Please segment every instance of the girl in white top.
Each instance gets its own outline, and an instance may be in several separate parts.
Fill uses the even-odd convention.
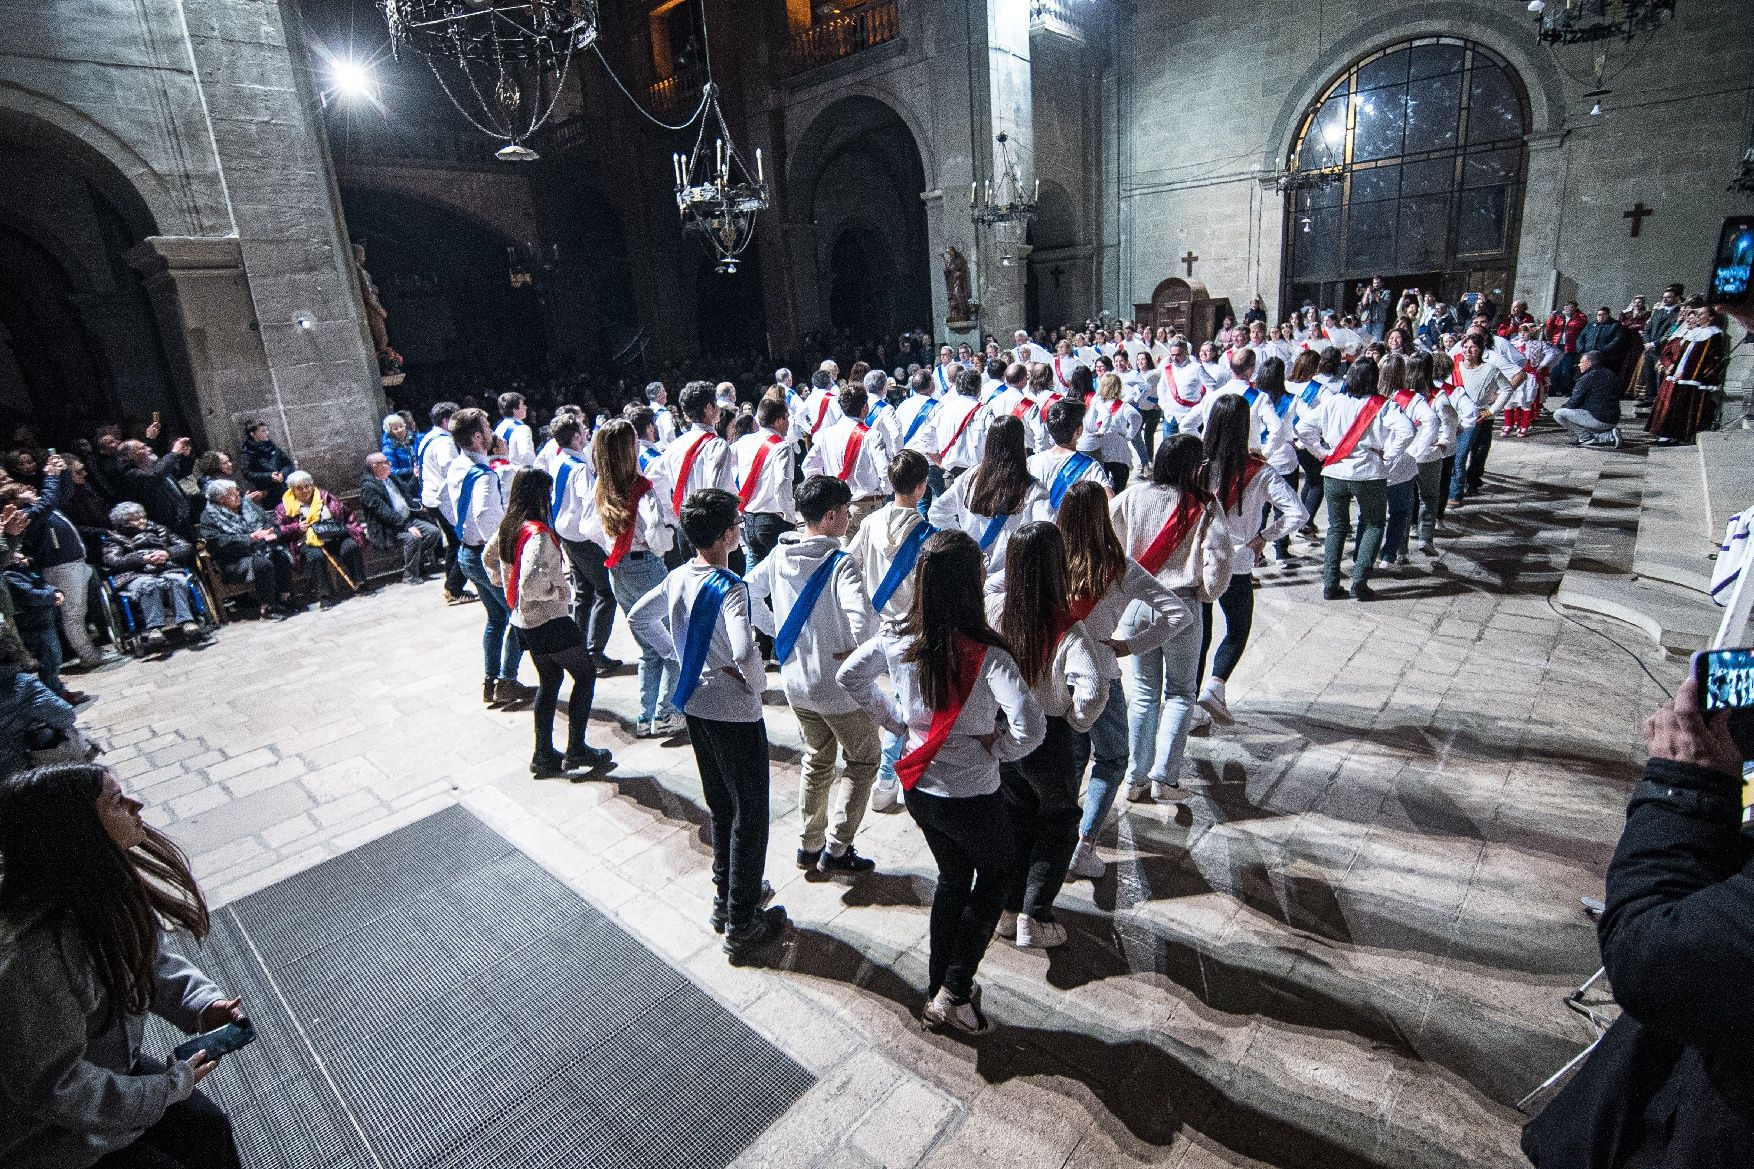
[[[1304,349],[1297,354],[1287,376],[1287,390],[1295,396],[1289,420],[1298,465],[1297,474],[1288,480],[1297,490],[1305,509],[1312,517],[1322,498],[1322,461],[1309,452],[1296,437],[1296,430],[1305,415],[1315,409],[1330,390],[1328,381],[1322,377],[1321,370],[1327,359],[1326,353],[1313,349]],[[1287,539],[1279,542],[1278,553],[1282,562],[1288,557],[1290,543]],[[1330,368],[1338,370],[1338,352],[1329,350],[1335,354]]]
[[[1395,352],[1384,356],[1379,369],[1379,392],[1390,399],[1391,407],[1402,411],[1414,427],[1414,439],[1399,456],[1385,465],[1388,494],[1388,508],[1385,532],[1378,559],[1379,567],[1385,570],[1407,565],[1406,547],[1417,501],[1416,481],[1420,464],[1436,445],[1441,427],[1427,399],[1408,388],[1408,359],[1421,356],[1416,351],[1407,357]]]
[[[939,868],[932,906],[925,1023],[977,1034],[992,1028],[982,1009],[975,974],[1003,911],[1013,859],[1011,834],[1000,786],[1000,765],[1024,758],[1041,743],[1047,730],[1041,707],[1001,638],[988,624],[982,601],[983,556],[971,536],[950,530],[927,539],[917,567],[914,606],[901,630],[888,629],[853,652],[838,672],[842,685],[883,727],[906,737],[908,752],[900,762],[908,809],[925,837]],[[894,695],[877,683],[887,673]]]
[[[1013,870],[998,933],[1015,938],[1018,948],[1058,946],[1066,941],[1066,929],[1054,920],[1053,905],[1066,876],[1077,836],[1079,772],[1073,766],[1075,742],[1094,724],[1105,703],[1109,689],[1100,669],[1098,652],[1083,625],[1067,607],[1066,547],[1060,531],[1053,523],[1038,520],[1023,527],[1011,544],[1009,576],[1013,586],[1007,590],[997,626],[1046,718],[1044,739],[1029,755],[1000,767],[1001,790],[1010,813],[1015,850]]]
[[[1252,405],[1260,454],[1275,471],[1288,478],[1296,474],[1298,465],[1294,430],[1292,421],[1296,402],[1286,383],[1284,362],[1275,355],[1262,362],[1255,375],[1254,382],[1255,395]]]
[[[1072,874],[1094,879],[1103,876],[1104,865],[1095,852],[1095,834],[1106,819],[1125,777],[1129,755],[1127,698],[1122,684],[1119,657],[1161,649],[1179,632],[1192,626],[1195,618],[1186,603],[1125,553],[1110,519],[1110,496],[1098,482],[1081,482],[1067,489],[1057,521],[1067,544],[1069,610],[1080,618],[1095,647],[1107,699],[1095,724],[1075,740],[1074,776],[1079,778],[1094,760],[1079,825],[1079,842],[1069,864]],[[1117,629],[1131,612],[1133,634],[1125,640],[1117,638]]]
[[[1528,374],[1506,399],[1501,437],[1527,436],[1530,427],[1537,419],[1542,393],[1550,371],[1561,359],[1561,352],[1541,337],[1541,325],[1531,319],[1522,326],[1519,337],[1511,343],[1522,357],[1524,370]]]
[[[511,623],[537,671],[539,682],[533,713],[535,744],[530,770],[535,777],[555,777],[584,771],[613,762],[609,751],[587,746],[586,737],[597,671],[582,632],[570,613],[571,593],[567,563],[558,537],[549,525],[553,480],[546,471],[534,467],[521,469],[514,476],[501,522],[483,549],[483,561],[491,580],[506,594]],[[561,683],[568,674],[573,678],[568,707],[568,747],[564,756],[553,747],[553,728]]]
[[[1517,388],[1504,370],[1503,363],[1490,357],[1492,341],[1478,332],[1465,336],[1453,364],[1451,401],[1458,414],[1458,432],[1449,492],[1449,504],[1459,506],[1468,489],[1469,464],[1474,465],[1476,479],[1483,474],[1485,458],[1490,446],[1492,413],[1503,407]]]
[[[1118,374],[1108,373],[1099,378],[1097,396],[1086,411],[1078,449],[1097,456],[1117,490],[1124,490],[1130,472],[1133,443],[1142,430],[1143,421],[1139,411],[1124,401],[1124,384]]]
[[[996,421],[988,432],[985,451],[980,466],[958,478],[952,487],[932,502],[927,517],[938,530],[960,530],[973,538],[982,551],[986,566],[986,589],[995,592],[1003,591],[1006,548],[1011,534],[1031,517],[1038,505],[1045,505],[1047,491],[1029,472],[1024,427],[1020,420],[1007,416]]]
[[[599,472],[587,515],[581,524],[584,534],[604,548],[612,593],[624,614],[629,614],[640,598],[662,583],[666,573],[663,558],[673,547],[675,520],[665,493],[637,470],[638,446],[632,423],[614,418],[598,431],[592,443],[593,461]],[[669,701],[676,688],[678,664],[635,630],[633,635],[642,653],[637,671],[642,701],[636,722],[636,734],[669,736],[681,728],[682,720]]]
[[[1114,498],[1110,514],[1123,549],[1187,604],[1211,603],[1227,589],[1233,572],[1234,542],[1222,508],[1203,489],[1204,452],[1199,438],[1177,434],[1158,448],[1149,477]],[[1132,702],[1129,719],[1131,765],[1127,797],[1130,802],[1167,797],[1179,783],[1191,715],[1199,686],[1200,633],[1194,621],[1159,648],[1133,654]],[[1135,606],[1121,624],[1122,637],[1130,639],[1139,629],[1141,610]]]
[[[1446,395],[1437,391],[1433,371],[1441,364],[1448,367],[1448,356],[1427,351],[1419,353],[1406,362],[1405,389],[1397,398],[1406,397],[1404,409],[1423,438],[1428,431],[1430,440],[1416,443],[1414,481],[1421,552],[1436,555],[1433,539],[1443,503],[1442,468],[1444,459],[1454,447],[1456,431],[1456,414]],[[1411,523],[1395,543],[1385,546],[1384,556],[1393,555],[1395,564],[1406,563],[1406,547],[1411,530]]]

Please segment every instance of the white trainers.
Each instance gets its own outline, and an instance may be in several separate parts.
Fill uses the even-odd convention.
[[[1198,708],[1205,711],[1211,719],[1222,725],[1231,725],[1234,719],[1226,703],[1226,690],[1224,681],[1215,677],[1207,680],[1198,699]]]
[[[1106,875],[1106,864],[1096,855],[1094,846],[1081,840],[1077,845],[1068,867],[1069,873],[1075,876],[1094,880]]]
[[[902,789],[898,779],[886,782],[881,779],[873,785],[870,800],[871,810],[875,812],[886,812],[898,806],[901,801]]]
[[[1180,786],[1177,780],[1158,781],[1153,780],[1150,785],[1151,799],[1160,802],[1178,799]]]
[[[1002,912],[996,928],[997,935],[1007,939],[1013,939],[1018,936],[1019,924],[1019,914],[1012,911],[1006,910]]]
[[[948,1028],[974,1035],[984,1034],[993,1030],[994,1025],[980,1009],[980,987],[975,985],[968,1000],[958,1002],[942,986],[922,1010],[922,1021],[926,1026]]]
[[[1050,948],[1065,944],[1068,939],[1067,931],[1061,923],[1050,921],[1040,921],[1027,915],[1019,915],[1015,922],[1015,943],[1018,948]]]
[[[1147,802],[1149,795],[1149,789],[1147,784],[1143,783],[1135,784],[1129,783],[1125,792],[1125,800],[1130,803],[1138,803]]]

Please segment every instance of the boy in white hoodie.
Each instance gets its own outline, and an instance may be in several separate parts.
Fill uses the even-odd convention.
[[[841,548],[851,520],[852,494],[846,482],[832,476],[812,475],[795,492],[795,503],[807,529],[803,536],[787,532],[747,579],[756,626],[774,637],[774,656],[780,662],[782,683],[804,740],[800,798],[803,829],[796,860],[799,868],[826,874],[868,872],[876,866],[853,849],[853,840],[864,815],[882,753],[877,723],[835,679],[842,660],[877,632],[877,622],[856,561]],[[835,767],[838,748],[845,781],[836,798]]]

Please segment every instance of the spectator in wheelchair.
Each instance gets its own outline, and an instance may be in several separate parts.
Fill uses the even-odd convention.
[[[193,546],[168,529],[149,520],[142,505],[127,501],[110,510],[110,528],[102,544],[103,566],[116,593],[134,603],[145,647],[156,650],[167,644],[166,628],[174,619],[176,632],[191,643],[203,635],[203,627],[195,620],[190,595],[194,557]]]
[[[359,497],[359,507],[365,518],[367,534],[374,546],[385,549],[400,548],[403,554],[403,582],[415,585],[424,580],[428,566],[438,567],[442,561],[442,543],[440,529],[414,513],[419,505],[419,495],[405,492],[390,460],[380,451],[366,457]]]
[[[293,611],[291,553],[283,543],[272,516],[243,496],[236,482],[228,479],[215,479],[205,489],[208,505],[202,512],[199,531],[224,578],[252,584],[261,618],[281,621]]]
[[[327,610],[337,602],[336,578],[353,593],[367,591],[362,549],[366,539],[361,523],[339,499],[316,486],[309,472],[293,471],[286,476],[286,488],[275,511],[275,521],[285,542],[292,548],[295,564],[302,564],[309,575],[314,576],[321,607]]]

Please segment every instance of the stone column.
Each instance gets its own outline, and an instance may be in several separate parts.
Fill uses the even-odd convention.
[[[1034,174],[1034,141],[1028,6],[1008,0],[988,0],[984,6],[984,44],[977,44],[970,57],[977,74],[974,146],[977,182],[993,181],[996,193],[1005,158],[996,137],[1005,133],[1011,159],[1029,194]],[[978,229],[978,260],[972,263],[975,298],[980,304],[980,331],[1004,338],[1025,324],[1025,294],[1028,249],[1025,245],[1025,227],[1021,224]]]

